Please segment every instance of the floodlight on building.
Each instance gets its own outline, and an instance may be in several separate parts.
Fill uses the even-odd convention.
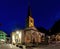
[[[16,31],[16,34],[19,34],[19,31]]]

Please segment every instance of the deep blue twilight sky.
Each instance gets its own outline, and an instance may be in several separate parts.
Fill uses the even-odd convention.
[[[28,0],[0,0],[0,24],[3,24],[1,25],[0,26],[0,30],[2,30],[9,34],[12,33],[10,32],[16,29],[16,26],[17,24],[20,29],[23,28],[25,28],[25,24],[26,26],[25,22],[28,12]],[[35,22],[35,26],[38,27],[43,26],[46,30],[47,28],[47,30],[51,28],[56,21],[60,19],[60,1],[56,0],[30,0],[30,2],[32,13],[32,17],[34,18]]]

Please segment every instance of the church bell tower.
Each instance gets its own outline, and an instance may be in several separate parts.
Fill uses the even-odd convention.
[[[26,27],[34,27],[34,20],[31,14],[31,7],[29,5],[28,10],[28,15],[26,21]]]

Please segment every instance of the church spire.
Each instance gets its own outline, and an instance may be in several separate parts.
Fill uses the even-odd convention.
[[[28,7],[28,15],[26,21],[26,27],[34,27],[34,19],[32,18],[31,9],[30,5],[30,1],[29,0]]]
[[[28,6],[28,16],[32,16],[31,13],[31,8],[32,7]]]
[[[28,0],[28,16],[32,16],[31,13],[30,1],[31,0]]]

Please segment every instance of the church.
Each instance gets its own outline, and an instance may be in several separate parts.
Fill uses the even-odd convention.
[[[28,10],[28,16],[26,20],[26,28],[24,29],[25,37],[25,43],[41,43],[41,39],[42,35],[45,36],[45,35],[37,30],[34,24],[34,19],[31,14],[31,9],[29,5]]]
[[[11,36],[12,34],[11,38],[12,36],[12,43],[14,44],[21,43],[22,45],[22,43],[26,44],[35,43],[41,43],[41,39],[42,41],[41,37],[44,36],[45,36],[45,34],[38,31],[35,26],[34,23],[34,18],[32,17],[30,5],[28,8],[28,15],[26,19],[26,28],[24,30],[20,30],[12,32]]]

